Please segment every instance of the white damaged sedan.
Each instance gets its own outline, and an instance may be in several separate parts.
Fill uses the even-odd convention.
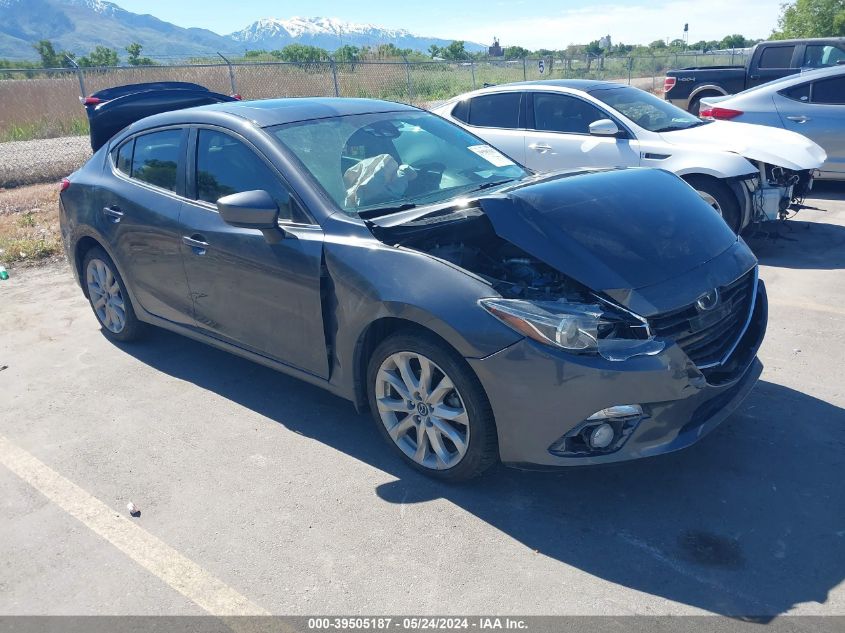
[[[822,147],[797,133],[754,125],[702,120],[649,93],[630,86],[604,81],[578,80],[545,80],[493,86],[461,95],[434,109],[435,113],[457,123],[531,169],[541,172],[588,167],[655,167],[678,174],[718,211],[736,233],[752,223],[784,217],[791,202],[802,198],[812,186],[814,172],[827,160]]]

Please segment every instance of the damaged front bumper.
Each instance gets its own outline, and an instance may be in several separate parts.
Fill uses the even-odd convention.
[[[767,314],[765,287],[760,283],[751,322],[721,372],[700,371],[677,344],[669,344],[663,353],[617,362],[591,356],[574,355],[525,339],[484,359],[467,359],[481,381],[495,412],[501,460],[507,465],[526,468],[564,467],[619,462],[676,451],[695,443],[726,419],[745,399],[761,374],[762,366],[756,355],[765,333]],[[605,436],[604,446],[591,446],[591,441],[601,436],[603,431]]]
[[[765,163],[758,162],[759,173],[743,181],[746,194],[746,198],[751,210],[750,217],[752,223],[784,219],[788,216],[790,205],[802,201],[812,188],[815,170],[806,170],[796,171]]]

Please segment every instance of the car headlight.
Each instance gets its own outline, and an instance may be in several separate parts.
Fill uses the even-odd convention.
[[[610,313],[598,304],[575,303],[562,300],[545,302],[495,298],[481,299],[478,303],[492,315],[516,331],[538,342],[560,348],[572,353],[600,355],[608,360],[621,361],[636,356],[657,354],[664,349],[665,343],[650,336],[643,324],[631,324],[619,315]]]

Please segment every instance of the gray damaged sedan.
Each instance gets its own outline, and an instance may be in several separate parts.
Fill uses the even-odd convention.
[[[474,477],[499,460],[510,466],[537,468],[608,463],[656,455],[692,445],[724,420],[751,391],[763,367],[756,356],[767,325],[766,295],[753,254],[696,192],[676,176],[661,170],[597,170],[536,176],[466,131],[428,112],[390,102],[348,99],[285,99],[228,103],[178,110],[143,118],[117,133],[80,169],[63,182],[60,198],[62,233],[69,260],[106,336],[117,342],[131,341],[149,324],[175,331],[315,384],[370,411],[389,445],[411,466],[450,481]]]

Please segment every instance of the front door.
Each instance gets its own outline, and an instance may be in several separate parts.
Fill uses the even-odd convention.
[[[529,103],[529,129],[525,134],[526,166],[540,172],[587,167],[638,167],[640,159],[637,140],[633,139],[590,135],[589,124],[602,119],[613,119],[610,115],[589,102],[572,95],[557,93],[534,92]]]
[[[214,337],[321,377],[328,377],[328,363],[321,304],[321,282],[323,234],[319,226],[311,223],[291,196],[278,173],[244,140],[217,129],[199,128],[196,135],[194,159],[188,162],[194,175],[194,201],[184,203],[181,218],[183,227],[182,254],[193,304],[196,326]],[[257,189],[268,191],[280,205],[280,224],[285,226],[285,238],[275,244],[269,243],[260,231],[233,227],[224,222],[215,207],[216,200],[228,194]]]

